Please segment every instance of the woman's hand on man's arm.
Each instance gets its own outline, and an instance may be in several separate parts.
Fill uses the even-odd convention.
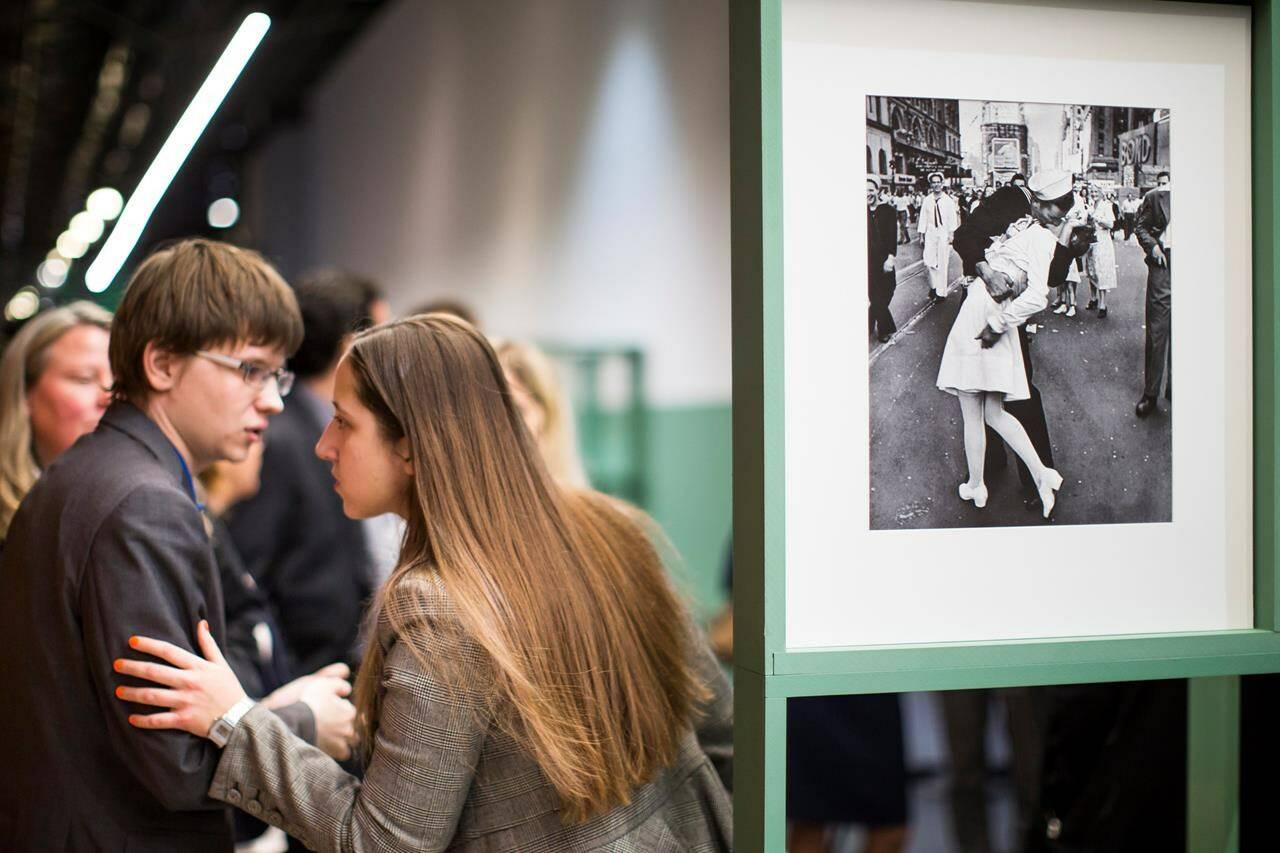
[[[207,738],[215,721],[247,696],[214,640],[205,621],[197,626],[197,637],[203,658],[167,642],[140,636],[130,637],[130,648],[168,662],[172,666],[132,659],[120,659],[115,662],[115,671],[156,683],[151,687],[118,687],[115,692],[118,699],[169,709],[158,713],[130,716],[129,723],[143,729],[176,729]],[[338,665],[331,665],[310,676],[295,681],[267,699],[273,703],[302,701],[311,708],[316,724],[316,745],[332,757],[342,759],[349,757],[354,738],[354,709],[346,697],[351,691],[350,684],[339,675]]]

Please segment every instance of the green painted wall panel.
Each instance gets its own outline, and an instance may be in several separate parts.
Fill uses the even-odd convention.
[[[723,562],[731,527],[731,405],[725,404],[649,409],[647,413],[648,436],[645,509],[656,519],[681,556],[680,564],[674,568],[682,590],[689,595],[698,618],[707,619],[726,599],[722,586]]]

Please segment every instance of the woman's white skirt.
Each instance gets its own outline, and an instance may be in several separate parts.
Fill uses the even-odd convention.
[[[1097,234],[1097,240],[1091,247],[1086,256],[1086,270],[1095,287],[1102,291],[1109,291],[1115,289],[1117,282],[1117,273],[1114,244],[1113,239],[1109,231],[1099,228]]]
[[[1030,395],[1022,353],[1015,328],[1007,329],[991,348],[983,348],[977,337],[988,324],[988,317],[1001,310],[988,294],[982,279],[973,278],[967,286],[967,294],[946,341],[937,379],[937,388],[952,394],[959,392],[1000,392],[1007,401],[1028,399]]]

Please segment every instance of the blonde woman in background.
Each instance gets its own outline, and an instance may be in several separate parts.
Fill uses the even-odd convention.
[[[198,477],[202,489],[206,524],[222,584],[227,633],[226,656],[246,692],[255,697],[266,695],[291,680],[291,663],[280,639],[280,633],[268,601],[247,569],[224,522],[225,517],[237,505],[259,491],[264,444],[255,442],[244,461],[219,460],[204,470]],[[349,677],[349,670],[344,664],[327,673],[339,678]]]
[[[11,341],[0,361],[0,545],[5,539],[14,513],[45,467],[83,435],[93,431],[109,404],[112,379],[108,356],[111,315],[97,305],[83,301],[43,312],[27,322]]]
[[[572,407],[549,358],[532,344],[508,340],[494,340],[493,344],[501,363],[515,402],[530,433],[535,439],[550,472],[562,485],[586,488],[589,484],[577,445]]]

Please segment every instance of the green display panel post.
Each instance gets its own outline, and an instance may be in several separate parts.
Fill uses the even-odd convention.
[[[1239,777],[1239,677],[1225,677],[1193,679],[1189,682],[1187,777],[1187,847],[1189,851],[1235,851],[1238,847],[1239,821],[1238,811]]]
[[[1189,677],[1187,850],[1230,853],[1238,848],[1239,675],[1280,671],[1280,601],[1277,597],[1276,373],[1277,199],[1274,185],[1280,163],[1274,124],[1277,113],[1275,0],[1259,0],[1252,5],[1254,457],[1254,628],[1235,631],[790,651],[785,646],[785,508],[782,213],[781,0],[730,3],[734,435],[735,661],[735,847],[744,853],[785,849],[786,698],[790,697]]]

